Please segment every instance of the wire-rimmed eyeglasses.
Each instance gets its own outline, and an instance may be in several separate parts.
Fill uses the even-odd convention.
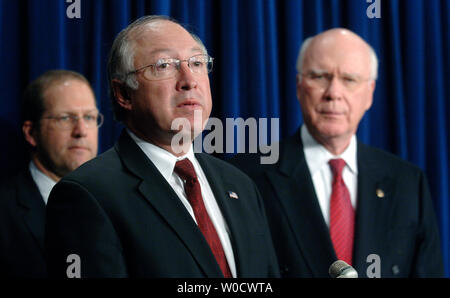
[[[324,90],[329,87],[335,75],[327,72],[319,71],[311,71],[306,73],[302,73],[301,76],[305,78],[307,83],[312,87]],[[336,76],[337,80],[341,83],[342,86],[349,91],[355,91],[363,82],[371,80],[369,79],[365,79],[360,77],[356,75],[348,74],[341,74]]]
[[[155,63],[144,66],[128,73],[127,75],[134,74],[143,71],[143,76],[148,80],[158,80],[170,78],[176,75],[177,72],[180,68],[182,62],[187,62],[188,66],[192,73],[203,75],[207,74],[211,72],[213,67],[213,59],[211,56],[204,54],[199,54],[184,60],[180,60],[175,58],[161,58]]]
[[[61,129],[66,130],[73,129],[78,123],[78,121],[82,119],[84,124],[86,128],[92,128],[99,127],[103,124],[104,116],[100,113],[89,113],[81,116],[73,114],[66,114],[44,117],[41,119],[48,119],[53,120],[56,126]]]

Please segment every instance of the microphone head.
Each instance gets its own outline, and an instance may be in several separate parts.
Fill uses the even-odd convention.
[[[358,274],[356,270],[351,266],[345,262],[341,260],[336,260],[329,268],[329,275],[333,278],[358,278]]]

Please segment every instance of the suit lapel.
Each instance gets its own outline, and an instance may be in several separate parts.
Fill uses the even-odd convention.
[[[328,267],[336,258],[330,237],[328,228],[324,220],[315,192],[314,187],[304,155],[302,142],[298,132],[287,139],[280,155],[280,165],[278,171],[267,171],[265,174],[275,190],[275,194],[284,210],[300,249],[313,276],[321,276],[321,272],[328,271]],[[370,148],[358,142],[357,156],[358,164],[358,194],[356,212],[354,254],[355,261],[353,265],[361,276],[365,276],[365,271],[367,267],[366,259],[369,254],[380,252],[385,242],[385,231],[389,229],[388,225],[393,211],[392,205],[394,185],[393,178],[389,176],[373,153]]]
[[[246,224],[245,220],[247,216],[245,211],[243,210],[241,200],[230,198],[229,191],[233,191],[233,186],[227,184],[228,178],[219,169],[212,167],[207,161],[204,154],[196,154],[196,157],[200,164],[207,178],[212,191],[228,227],[230,232],[229,236],[231,241],[236,264],[237,276],[245,276],[251,274],[247,269],[246,260],[250,257],[248,254],[248,250],[245,244],[248,242],[248,233],[245,232]]]
[[[354,252],[354,260],[356,261],[353,265],[360,275],[365,277],[365,272],[367,268],[366,258],[369,254],[380,252],[385,244],[386,231],[390,229],[388,227],[393,210],[392,205],[394,184],[393,186],[393,180],[389,175],[384,166],[380,164],[382,161],[376,159],[372,153],[370,148],[358,142],[358,195],[356,212],[356,216]]]
[[[322,276],[321,272],[327,271],[329,266],[335,259],[335,255],[329,235],[329,232],[320,209],[310,174],[306,162],[303,151],[303,146],[298,132],[285,141],[282,154],[280,154],[280,164],[279,171],[270,172],[266,172],[268,180],[272,185],[278,199],[285,212],[291,228],[307,264],[314,276]]]
[[[38,188],[34,182],[28,169],[18,177],[17,192],[17,197],[19,204],[22,208],[23,212],[23,219],[25,224],[40,248],[43,250],[44,240],[45,218],[45,204],[42,197],[39,192]]]
[[[139,190],[146,201],[150,203],[164,219],[184,244],[207,277],[223,277],[220,268],[217,264],[209,246],[192,218],[172,188],[167,182],[154,165],[124,130],[117,144],[116,149],[125,166],[142,180],[139,186]]]

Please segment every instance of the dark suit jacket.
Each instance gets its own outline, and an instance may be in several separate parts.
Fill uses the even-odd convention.
[[[443,276],[443,266],[438,231],[431,199],[425,176],[419,168],[390,154],[358,142],[357,149],[358,171],[358,184],[353,265],[361,277],[365,277],[370,265],[376,263],[366,258],[372,254],[378,254],[381,262],[381,277],[428,277]],[[280,143],[280,157],[276,164],[261,166],[257,155],[238,155],[231,162],[240,167],[255,181],[263,197],[282,276],[287,277],[328,277],[328,268],[336,259],[328,228],[325,222],[316,196],[313,183],[306,163],[299,131],[294,135]],[[377,189],[384,191],[384,197],[377,197]]]
[[[43,248],[44,240],[45,214],[45,203],[28,169],[27,169],[5,183],[0,188],[0,276],[15,277],[46,277],[46,267]]]
[[[53,188],[47,205],[46,246],[50,276],[65,277],[67,268],[71,263],[65,262],[68,255],[77,253],[81,262],[81,277],[224,277],[204,237],[176,194],[157,169],[125,131],[114,147],[66,176]],[[234,167],[225,162],[205,154],[196,154],[197,158],[207,177],[219,206],[227,223],[236,263],[238,277],[279,277],[279,271],[260,195],[251,179]],[[228,191],[235,191],[239,199],[230,198]]]

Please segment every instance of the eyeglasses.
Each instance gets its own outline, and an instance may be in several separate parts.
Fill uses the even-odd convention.
[[[301,74],[306,80],[308,84],[312,87],[321,89],[325,90],[329,87],[335,75],[329,73],[323,72],[318,72],[312,71],[308,73],[303,73]],[[336,76],[338,80],[345,89],[349,91],[355,91],[363,82],[371,80],[369,79],[363,79],[357,76],[347,74],[342,75]]]
[[[127,76],[131,74],[135,74],[142,71],[144,76],[148,80],[160,80],[169,78],[173,77],[180,68],[182,62],[187,62],[188,66],[192,73],[203,75],[207,74],[211,72],[213,67],[213,58],[208,55],[204,54],[199,54],[201,55],[196,55],[184,60],[181,60],[173,58],[163,58],[159,59],[156,63],[145,66],[133,71],[128,73]]]
[[[53,120],[55,124],[59,129],[68,130],[73,129],[77,125],[79,120],[82,118],[86,128],[92,128],[99,127],[103,124],[104,116],[100,113],[86,114],[80,117],[81,116],[70,114],[66,114],[62,115],[54,116],[43,117],[43,119],[48,119]]]

